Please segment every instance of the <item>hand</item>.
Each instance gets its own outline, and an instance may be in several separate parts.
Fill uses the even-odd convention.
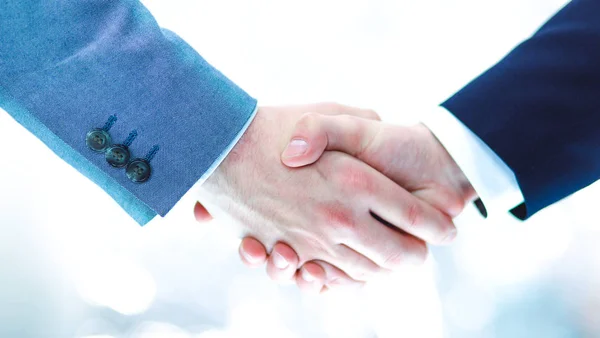
[[[294,144],[293,152],[288,148],[282,155],[282,162],[291,167],[299,167],[313,163],[318,160],[325,150],[342,151],[358,158],[384,174],[420,198],[453,217],[459,214],[467,203],[474,198],[475,192],[464,175],[443,147],[425,126],[419,125],[412,127],[395,126],[350,116],[327,116],[315,114],[307,114],[298,122],[292,135],[290,144]],[[330,285],[331,277],[325,275],[334,268],[326,262],[312,262],[317,264],[307,263],[296,276],[296,281],[301,288],[306,289],[306,282],[298,278],[311,271],[315,278],[311,278],[310,289],[320,289],[319,284]],[[251,238],[247,238],[240,244],[240,254],[246,254],[246,260],[254,258],[255,265],[260,264],[266,260],[266,251],[261,250],[262,244]],[[293,248],[281,242],[275,249],[286,252],[289,260],[295,262]],[[270,259],[267,265],[270,270],[276,270]],[[299,145],[303,145],[304,151],[298,151]],[[255,250],[247,252],[250,245]],[[277,270],[270,275],[279,275]]]
[[[368,111],[335,105],[317,105],[280,108],[261,108],[248,130],[223,163],[202,187],[206,198],[228,214],[240,225],[244,235],[256,238],[270,251],[276,242],[285,242],[294,248],[299,257],[299,264],[312,260],[321,260],[334,264],[355,280],[365,280],[372,274],[393,269],[406,262],[423,262],[428,250],[422,240],[434,243],[444,243],[453,239],[456,231],[450,217],[415,197],[372,168],[349,156],[338,152],[326,152],[315,165],[302,168],[288,168],[281,163],[280,155],[285,147],[294,126],[306,111],[321,113],[352,113],[364,116],[373,114]],[[374,218],[372,214],[387,222],[387,227]],[[288,271],[290,277],[295,271]]]
[[[325,151],[341,151],[359,159],[385,175],[407,190],[438,209],[453,217],[457,216],[464,208],[467,203],[475,197],[475,191],[458,166],[432,133],[422,124],[410,127],[387,124],[350,115],[330,116],[312,113],[304,115],[298,122],[292,134],[290,144],[306,143],[306,152],[299,154],[288,147],[282,155],[282,162],[289,167],[299,167],[311,164],[317,161]]]

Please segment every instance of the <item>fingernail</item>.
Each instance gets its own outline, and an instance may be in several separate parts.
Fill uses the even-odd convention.
[[[300,156],[306,153],[308,149],[308,143],[305,141],[301,139],[293,139],[288,145],[283,154],[283,157],[288,158]]]
[[[457,235],[457,229],[455,228],[451,230],[447,236],[443,239],[441,243],[444,244],[448,244],[452,242],[453,242]]]
[[[307,282],[311,283],[315,281],[315,277],[311,274],[305,269],[303,269],[301,273],[301,277]]]
[[[256,257],[254,257],[250,255],[246,252],[244,250],[240,250],[241,253],[247,261],[254,264],[260,262],[261,259]]]
[[[273,262],[276,267],[280,269],[284,269],[288,267],[289,265],[288,261],[280,254],[276,252],[275,251],[272,255],[273,259]]]

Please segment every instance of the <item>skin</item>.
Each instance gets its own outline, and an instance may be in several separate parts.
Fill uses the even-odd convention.
[[[338,272],[340,276],[356,281],[367,281],[373,274],[384,273],[407,263],[422,263],[427,256],[425,241],[439,244],[451,241],[456,233],[451,217],[419,199],[377,170],[349,155],[336,151],[325,152],[314,165],[293,168],[283,165],[280,156],[296,127],[303,125],[305,112],[334,115],[351,114],[365,120],[378,118],[374,112],[332,104],[319,104],[306,106],[260,108],[249,129],[220,166],[202,187],[202,200],[211,204],[205,214],[227,215],[243,237],[253,237],[260,245],[253,243],[244,249],[245,261],[253,264],[261,261],[258,257],[266,258],[266,252],[273,252],[269,257],[268,273],[275,279],[290,279],[296,275],[296,267],[310,261],[331,263],[329,270]],[[196,215],[202,218],[203,212],[197,207]],[[309,265],[306,269],[320,275]],[[386,221],[386,226],[373,215]]]
[[[467,203],[475,198],[475,192],[464,175],[441,144],[425,126],[419,125],[408,127],[391,125],[354,116],[328,116],[316,114],[306,114],[300,119],[291,135],[291,141],[297,144],[303,140],[306,144],[306,151],[298,155],[297,146],[292,153],[288,148],[282,153],[282,162],[289,167],[296,168],[313,165],[329,151],[342,151],[368,164],[394,181],[422,200],[430,204],[450,217],[455,217],[462,211]],[[293,277],[301,289],[311,291],[325,290],[341,285],[360,285],[361,283],[346,276],[330,261],[311,261],[303,265]],[[293,253],[293,245],[280,242],[269,256],[261,242],[254,238],[248,237],[241,242],[240,249],[242,259],[247,265],[249,260],[254,260],[252,266],[258,266],[266,262],[269,275],[276,280],[282,280],[290,275],[288,271],[280,274],[272,259],[281,250],[290,263],[286,270],[294,269],[297,260]],[[303,278],[307,274],[313,275],[307,279]],[[247,251],[251,246],[253,251]]]

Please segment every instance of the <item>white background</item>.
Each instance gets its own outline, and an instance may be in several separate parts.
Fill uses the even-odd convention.
[[[302,296],[293,286],[278,286],[269,280],[263,270],[248,271],[237,259],[238,240],[223,231],[218,223],[196,224],[192,215],[193,199],[184,199],[166,219],[155,221],[140,229],[106,194],[65,163],[2,111],[0,115],[0,141],[3,145],[0,172],[0,337],[278,337],[443,337],[583,337],[600,336],[600,324],[596,319],[600,304],[598,293],[600,254],[594,247],[600,238],[600,225],[596,219],[599,188],[591,187],[523,224],[508,217],[484,222],[471,208],[459,218],[459,241],[450,248],[437,248],[424,268],[402,271],[388,279],[375,281],[362,292],[340,292],[321,297]],[[329,101],[374,108],[390,123],[411,123],[495,62],[534,31],[566,1],[562,0],[493,1],[473,0],[304,0],[268,0],[144,1],[162,26],[175,31],[197,49],[205,58],[265,105]]]

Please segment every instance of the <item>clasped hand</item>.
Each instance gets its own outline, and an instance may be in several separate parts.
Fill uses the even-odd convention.
[[[210,214],[202,204],[196,204],[196,216],[200,221],[220,213],[227,214],[245,237],[240,246],[241,259],[249,266],[259,266],[266,262],[268,275],[275,280],[295,280],[301,289],[317,291],[341,285],[360,285],[375,275],[395,270],[405,264],[420,264],[427,256],[427,243],[436,245],[449,243],[456,237],[456,229],[452,221],[475,196],[475,192],[459,168],[442,146],[424,125],[406,127],[382,123],[375,112],[336,104],[317,104],[291,107],[260,108],[250,127],[222,164],[203,186],[201,200],[211,205]]]

